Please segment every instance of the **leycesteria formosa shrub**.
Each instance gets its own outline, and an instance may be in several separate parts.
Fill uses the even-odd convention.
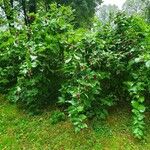
[[[61,96],[59,99],[60,103],[66,103],[68,107],[68,113],[77,131],[83,128],[87,127],[86,121],[87,119],[95,116],[101,118],[105,118],[108,113],[108,108],[115,104],[120,104],[121,101],[126,101],[131,103],[132,110],[133,116],[133,132],[136,137],[140,139],[144,135],[143,131],[144,127],[144,113],[146,109],[145,105],[146,95],[149,95],[149,67],[150,63],[149,58],[149,49],[150,29],[148,25],[139,18],[135,17],[127,17],[123,14],[118,14],[114,19],[113,23],[102,26],[94,24],[95,25],[91,31],[83,32],[76,31],[75,33],[68,38],[68,51],[65,55],[64,72],[66,76],[66,79],[62,85],[61,92]]]
[[[106,98],[103,93],[102,84],[101,82],[105,79],[109,78],[109,72],[107,72],[103,70],[99,70],[97,67],[97,59],[95,56],[99,53],[96,49],[102,50],[104,47],[105,42],[104,40],[99,38],[96,39],[96,35],[97,33],[92,34],[89,32],[84,35],[78,31],[77,30],[77,34],[78,38],[71,35],[68,40],[68,53],[66,53],[66,60],[64,64],[64,72],[66,76],[66,80],[62,86],[61,90],[60,90],[62,95],[59,99],[60,104],[61,103],[65,103],[69,104],[68,110],[69,116],[75,126],[76,131],[78,131],[83,128],[87,127],[85,121],[87,117],[91,117],[96,116],[100,118],[105,118],[107,112],[106,108],[114,103],[112,99],[113,95],[109,94],[108,94]],[[95,57],[94,61],[93,57]]]
[[[8,95],[8,99],[14,102],[20,103],[27,107],[31,111],[36,111],[39,107],[43,107],[48,105],[56,101],[60,86],[63,76],[61,67],[64,61],[64,49],[65,51],[64,43],[67,36],[68,32],[72,30],[72,26],[70,23],[74,18],[72,14],[71,8],[62,6],[58,9],[56,4],[52,4],[49,12],[45,14],[40,14],[32,15],[35,19],[33,23],[29,26],[25,27],[26,37],[20,41],[26,40],[23,46],[19,44],[17,48],[21,50],[19,52],[24,54],[24,59],[21,59],[21,62],[16,62],[20,67],[16,69],[17,73],[15,75],[16,79],[15,84],[9,91],[7,95]],[[7,51],[16,57],[20,57],[22,56],[17,54],[13,53],[11,47],[8,47],[9,51]],[[17,58],[9,58],[10,62],[11,60],[17,61]],[[16,45],[12,40],[12,46]],[[17,35],[20,36],[22,35]]]
[[[0,50],[0,92],[5,93],[10,101],[23,104],[25,106],[31,111],[35,111],[40,108],[50,105],[53,102],[61,104],[63,107],[65,112],[71,120],[77,132],[87,127],[87,121],[95,117],[101,119],[105,119],[109,113],[108,108],[114,105],[118,106],[124,104],[128,104],[132,107],[133,121],[133,132],[136,137],[140,139],[144,137],[145,112],[149,106],[150,88],[150,83],[149,79],[150,73],[150,26],[141,19],[133,16],[129,17],[121,13],[118,14],[111,23],[103,25],[98,21],[94,22],[91,29],[74,29],[74,17],[73,12],[70,7],[59,6],[59,9],[55,3],[51,7],[50,11],[45,14],[41,14],[31,15],[34,17],[34,21],[28,26],[24,26],[19,29],[14,29],[14,35],[8,31],[3,32],[0,36],[1,41]],[[53,118],[57,121],[57,116]]]

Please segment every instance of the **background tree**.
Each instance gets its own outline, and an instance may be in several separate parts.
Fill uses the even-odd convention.
[[[13,16],[14,12],[13,14],[13,8],[14,4],[13,6],[13,0],[3,0],[3,9],[5,13],[7,19],[9,23],[9,27],[12,28],[14,26],[13,21],[14,17]]]
[[[75,8],[75,18],[77,27],[80,26],[89,26],[91,21],[91,19],[94,15],[95,13],[95,9],[97,6],[98,5],[102,3],[102,0],[43,0],[45,1],[45,5],[46,11],[49,7],[49,4],[53,3],[51,2],[55,2],[59,5],[64,5],[71,6],[74,10]]]
[[[69,2],[68,0],[69,4],[70,5],[76,10],[75,12],[76,20],[78,25],[87,26],[89,25],[90,19],[94,16],[95,12],[95,9],[97,5],[102,3],[102,0],[95,0],[97,1],[93,0],[72,0]]]
[[[90,26],[91,19],[94,15],[95,13],[95,9],[97,5],[102,3],[102,0],[15,0],[17,1],[10,0],[7,0],[3,1],[3,2],[5,10],[5,14],[6,14],[8,20],[12,20],[13,11],[12,13],[13,4],[18,2],[19,10],[22,14],[24,18],[25,23],[26,25],[32,22],[30,17],[28,17],[28,14],[31,13],[36,13],[37,11],[46,12],[50,9],[49,5],[52,3],[56,2],[58,4],[58,8],[61,5],[65,5],[70,6],[75,10],[74,14],[75,14],[76,27],[83,26]]]
[[[150,1],[148,0],[126,0],[126,1],[123,6],[123,10],[129,15],[139,14],[140,15],[146,18],[147,21],[150,22]]]
[[[145,6],[145,2],[144,4],[142,0],[126,0],[126,1],[123,5],[123,9],[126,13],[130,15],[134,14],[138,14],[136,13],[140,14],[143,13]]]
[[[146,9],[145,14],[148,22],[150,23],[150,1],[148,0],[143,0],[146,5]]]
[[[100,20],[104,23],[105,23],[111,20],[112,17],[113,19],[113,17],[119,10],[119,8],[115,5],[104,5],[100,6],[100,4],[97,8],[97,10],[96,14]]]

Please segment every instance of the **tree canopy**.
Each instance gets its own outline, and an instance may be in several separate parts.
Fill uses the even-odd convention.
[[[25,23],[26,25],[33,21],[31,19],[28,15],[30,13],[35,13],[40,11],[41,12],[45,12],[49,11],[50,8],[49,5],[55,2],[59,5],[57,6],[64,5],[71,6],[75,11],[75,13],[74,13],[76,20],[75,18],[76,25],[77,27],[82,26],[90,26],[91,19],[94,15],[95,13],[95,9],[97,5],[97,4],[101,4],[102,0],[63,0],[37,0],[39,1],[33,0],[3,0],[3,1],[1,4],[1,8],[3,9],[8,20],[12,23],[14,15],[14,11],[18,13],[22,13],[22,15],[24,18]]]
[[[148,0],[126,0],[126,1],[123,6],[123,9],[128,15],[139,14],[146,18],[147,21],[150,22],[150,1]]]

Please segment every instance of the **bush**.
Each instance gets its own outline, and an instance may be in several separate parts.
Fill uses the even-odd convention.
[[[0,63],[0,88],[1,92],[6,93],[10,101],[22,104],[27,107],[31,112],[43,107],[47,106],[53,103],[57,103],[59,98],[59,102],[65,107],[69,117],[73,123],[76,131],[80,131],[82,129],[87,127],[86,120],[96,117],[100,119],[105,119],[108,114],[108,108],[116,104],[120,105],[125,101],[131,104],[133,116],[133,132],[137,138],[142,138],[144,134],[144,113],[149,105],[148,100],[150,92],[150,81],[148,80],[150,75],[150,48],[149,44],[150,38],[150,26],[138,17],[126,17],[124,14],[120,13],[116,16],[111,24],[107,24],[103,26],[98,22],[95,22],[91,30],[83,29],[74,29],[74,17],[70,8],[62,6],[58,8],[56,4],[52,4],[50,11],[46,14],[37,14],[34,16],[35,20],[30,26],[26,27],[23,26],[20,30],[14,29],[14,34],[13,35],[8,32],[4,32],[0,36],[2,42],[1,46]],[[57,117],[62,119],[62,115],[56,113],[54,116],[54,122],[57,122]]]
[[[148,42],[150,37],[149,26],[139,18],[131,17],[127,17],[123,14],[118,14],[114,20],[113,27],[111,25],[99,26],[94,27],[92,31],[87,32],[75,41],[76,37],[69,37],[72,44],[68,43],[68,49],[70,49],[69,53],[66,54],[66,60],[64,64],[64,72],[68,77],[67,81],[64,82],[61,89],[62,96],[59,98],[61,103],[65,103],[69,106],[68,109],[69,116],[76,128],[76,132],[83,128],[87,127],[86,123],[86,119],[95,116],[103,118],[109,113],[107,111],[109,107],[115,104],[121,104],[120,101],[130,101],[131,103],[133,115],[133,132],[137,138],[143,138],[144,119],[144,115],[145,109],[144,100],[147,98],[144,96],[149,94],[149,83],[148,79],[149,73],[149,51]],[[73,34],[78,37],[77,33]]]
[[[72,31],[72,26],[70,23],[73,19],[72,10],[68,7],[63,7],[57,8],[57,4],[52,4],[50,11],[46,14],[39,14],[35,15],[35,21],[28,27],[23,27],[19,33],[23,31],[24,35],[23,37],[22,34],[16,35],[12,35],[4,33],[1,38],[4,38],[6,34],[10,40],[7,40],[7,44],[3,42],[4,51],[7,46],[7,51],[6,55],[3,51],[1,61],[4,65],[0,68],[3,70],[4,78],[7,79],[9,83],[13,82],[14,84],[8,92],[8,99],[14,102],[21,103],[28,108],[34,112],[38,107],[45,106],[51,103],[56,100],[59,94],[59,90],[63,76],[61,68],[64,60],[64,53],[65,49],[64,44],[65,40],[67,37],[68,31]],[[2,85],[1,89],[7,89],[9,85]],[[19,37],[18,39],[19,43],[15,43],[17,35]],[[8,82],[3,79],[1,82]],[[10,64],[12,69],[10,71]],[[5,73],[6,68],[8,72]],[[7,52],[9,55],[11,56],[7,56]],[[5,62],[3,63],[3,58]],[[6,59],[8,62],[7,64]]]
[[[0,37],[0,52],[1,50],[0,57],[0,93],[8,93],[11,88],[16,85],[18,74],[19,76],[19,69],[22,62],[25,58],[25,52],[24,47],[27,40],[26,36],[24,31],[21,31],[14,29],[14,34],[11,34],[9,31],[1,32]]]

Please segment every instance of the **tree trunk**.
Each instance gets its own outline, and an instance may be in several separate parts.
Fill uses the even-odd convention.
[[[29,0],[29,13],[36,13],[36,0]]]
[[[37,10],[36,5],[36,0],[29,0],[29,13],[34,13],[35,15],[36,12],[36,8]],[[30,25],[34,20],[35,20],[34,15],[30,15],[28,18],[28,21]]]
[[[21,0],[21,4],[23,11],[24,17],[25,25],[28,25],[28,18],[26,8],[26,0]]]
[[[3,0],[5,14],[7,19],[9,23],[10,31],[13,27],[14,29],[14,24],[13,11],[13,0]]]

